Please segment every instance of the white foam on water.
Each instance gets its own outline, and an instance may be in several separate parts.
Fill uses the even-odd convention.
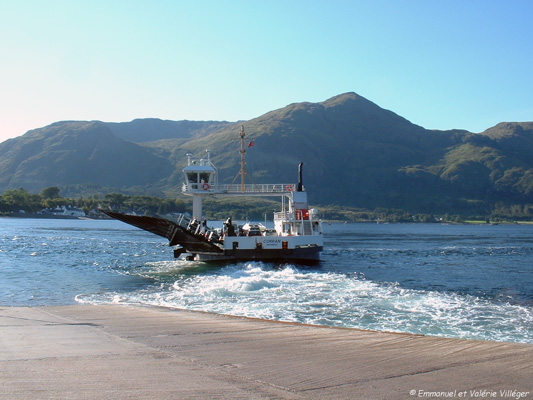
[[[462,338],[533,343],[533,308],[529,305],[523,305],[456,293],[406,289],[397,284],[372,282],[359,274],[324,273],[314,270],[303,270],[291,265],[280,268],[257,262],[245,263],[218,268],[205,273],[194,273],[195,264],[174,261],[149,263],[139,268],[138,274],[145,276],[163,276],[172,279],[149,288],[131,292],[77,296],[77,301],[88,303],[111,303],[146,304],[234,315],[322,325],[420,334]]]

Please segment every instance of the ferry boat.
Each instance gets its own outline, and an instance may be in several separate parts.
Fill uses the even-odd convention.
[[[231,262],[252,260],[271,262],[291,262],[303,264],[313,264],[319,262],[320,253],[323,249],[322,225],[316,209],[309,209],[307,194],[302,181],[302,162],[299,166],[299,183],[265,184],[245,183],[245,175],[251,180],[245,169],[245,134],[243,126],[240,133],[241,169],[231,184],[218,184],[218,171],[210,159],[210,153],[207,149],[207,159],[193,159],[191,154],[187,154],[188,159],[187,166],[183,169],[184,181],[182,188],[183,194],[192,196],[193,210],[191,219],[182,213],[174,219],[157,217],[130,215],[106,210],[100,210],[113,218],[167,238],[170,246],[175,246],[174,255],[192,261],[216,261]],[[261,223],[247,223],[239,226],[228,217],[222,229],[214,229],[208,226],[205,218],[202,218],[202,201],[209,196],[222,197],[249,196],[253,197],[274,196],[281,197],[281,211],[275,212],[273,217],[274,229],[269,229]],[[240,175],[241,184],[234,183]]]

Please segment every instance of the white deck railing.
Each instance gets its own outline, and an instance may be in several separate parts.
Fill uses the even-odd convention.
[[[236,195],[240,194],[253,195],[284,195],[296,190],[297,184],[245,184],[243,189],[242,184],[236,184],[212,185],[205,183],[200,183],[198,184],[183,184],[182,188],[182,192],[189,195],[198,194],[231,194]]]

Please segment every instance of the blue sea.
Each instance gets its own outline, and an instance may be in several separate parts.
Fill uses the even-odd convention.
[[[311,267],[290,264],[280,265],[258,262],[246,262],[230,265],[221,265],[174,260],[172,250],[165,239],[114,220],[71,220],[0,218],[0,306],[48,306],[82,304],[143,304],[321,325],[410,333],[457,338],[533,343],[533,226],[513,225],[375,224],[324,224],[325,248],[320,265]]]

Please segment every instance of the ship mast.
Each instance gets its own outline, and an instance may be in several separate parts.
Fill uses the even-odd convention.
[[[246,172],[245,167],[245,136],[244,125],[241,125],[240,140],[240,145],[241,161],[240,170],[235,177],[230,187],[234,184],[236,180],[239,175],[241,176],[241,193],[245,193],[245,175],[249,175],[248,176],[257,190],[259,190],[250,175]]]
[[[240,134],[241,140],[240,138],[241,146],[240,152],[241,154],[241,167],[240,171],[241,179],[241,192],[243,192],[244,194],[245,188],[245,150],[245,136],[244,125],[242,125]]]

